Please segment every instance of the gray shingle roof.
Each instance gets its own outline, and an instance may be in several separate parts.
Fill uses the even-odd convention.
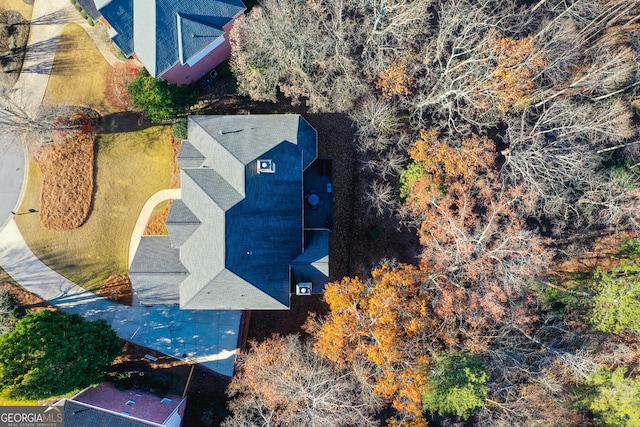
[[[302,178],[303,169],[315,159],[317,147],[316,131],[299,115],[264,116],[198,116],[189,118],[190,144],[206,157],[200,168],[183,168],[183,201],[200,220],[203,225],[181,246],[181,258],[191,274],[180,287],[181,308],[249,309],[288,309],[290,293],[289,263],[302,252],[303,241],[302,230],[303,201]],[[257,158],[270,158],[276,163],[276,174],[257,173]]]
[[[204,160],[204,156],[188,141],[183,141],[180,151],[178,155],[178,163],[181,168],[190,167],[197,167],[201,166]]]
[[[178,286],[189,275],[188,271],[179,259],[179,250],[172,248],[170,238],[166,236],[143,236],[137,250],[129,270],[129,275],[135,286],[136,293],[142,305],[169,304],[179,304]]]
[[[98,19],[101,16],[96,7],[94,0],[77,0],[77,2],[83,9],[94,21]]]
[[[188,208],[181,199],[173,200],[166,222],[167,228],[171,242],[172,247],[177,248],[181,246],[196,230],[200,226],[201,222]]]
[[[162,427],[162,425],[133,418],[82,403],[66,399],[64,405],[64,427],[86,427],[88,426],[95,427]]]
[[[127,53],[124,47],[131,47],[152,75],[159,76],[178,62],[185,63],[194,58],[224,33],[223,26],[244,11],[245,7],[241,0],[134,0],[96,0],[96,5],[101,14],[120,35],[113,40]]]
[[[181,170],[182,200],[174,200],[167,222],[168,234],[177,233],[172,239],[173,247],[178,247],[181,264],[189,273],[179,287],[180,306],[184,309],[288,309],[290,301],[290,263],[299,258],[300,270],[305,262],[315,276],[326,282],[328,235],[318,235],[318,245],[310,247],[305,259],[300,259],[304,244],[303,205],[303,171],[316,158],[317,132],[299,115],[251,116],[191,116],[188,121],[189,144],[187,151],[201,153],[203,160],[199,166],[183,166]],[[145,290],[155,278],[143,273],[144,261],[136,264],[138,256],[155,255],[142,244],[134,259],[132,281],[137,293],[140,285]],[[258,173],[257,159],[270,159],[276,164],[275,173]],[[163,297],[167,287],[158,283],[159,291],[146,291],[148,300]],[[176,252],[164,241],[164,247],[158,251],[165,255],[175,256]],[[161,267],[166,275],[169,263]]]

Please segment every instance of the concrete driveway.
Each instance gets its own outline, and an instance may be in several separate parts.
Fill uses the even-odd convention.
[[[80,314],[88,320],[106,319],[121,338],[180,359],[189,359],[201,364],[216,372],[229,376],[233,374],[241,317],[241,311],[203,310],[180,310],[178,306],[159,306],[147,307],[139,305],[127,306],[115,303],[103,298],[76,285],[48,267],[32,253],[26,244],[14,220],[10,220],[0,232],[0,265],[24,288],[46,300],[65,312]]]

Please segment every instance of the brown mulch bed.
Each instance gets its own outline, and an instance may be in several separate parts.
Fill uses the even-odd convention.
[[[165,202],[165,207],[160,211],[154,213],[150,216],[144,231],[142,235],[149,236],[159,236],[164,234],[165,229],[166,225],[166,221],[171,205],[171,200]]]
[[[34,311],[47,310],[57,310],[45,300],[17,285],[7,282],[0,282],[0,291],[6,291],[15,296],[19,304],[26,309]]]
[[[105,97],[110,106],[119,111],[130,111],[135,109],[128,90],[128,86],[132,80],[139,76],[139,69],[134,65],[132,61],[126,61],[108,69],[107,79],[105,89]]]
[[[95,138],[94,134],[86,134],[50,143],[35,150],[33,156],[42,174],[42,183],[39,218],[43,227],[54,230],[69,230],[81,226],[88,217],[91,206],[94,188],[94,163],[95,151],[94,146]]]
[[[117,303],[130,306],[132,305],[133,295],[132,287],[130,279],[127,274],[115,274],[110,276],[100,288],[95,292],[97,295]]]

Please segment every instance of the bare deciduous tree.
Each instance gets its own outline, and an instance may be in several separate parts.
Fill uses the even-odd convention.
[[[260,426],[374,426],[378,424],[372,416],[380,408],[380,401],[366,384],[360,381],[356,373],[338,367],[333,363],[315,353],[309,344],[301,343],[298,336],[289,336],[282,338],[276,337],[259,344],[253,343],[249,353],[241,355],[238,359],[238,370],[228,390],[232,399],[230,405],[233,414],[222,424],[227,427],[262,425]]]
[[[21,89],[9,89],[0,87],[0,128],[3,132],[3,137],[11,137],[13,142],[18,141],[23,144],[32,143],[47,143],[52,141],[56,133],[74,132],[80,130],[85,126],[84,122],[69,119],[76,111],[65,104],[61,104],[46,110],[41,109],[34,111],[28,106]]]
[[[556,227],[561,228],[570,224],[590,225],[597,222],[599,214],[595,210],[596,206],[613,208],[612,204],[623,200],[621,190],[630,188],[617,186],[610,180],[614,175],[601,171],[604,156],[598,152],[611,144],[626,140],[636,134],[631,122],[632,113],[624,101],[577,102],[567,99],[557,99],[539,111],[528,109],[522,113],[518,120],[510,120],[505,139],[510,147],[502,151],[505,161],[501,171],[502,176],[512,184],[523,184],[533,194],[539,195],[541,213],[557,221]],[[603,199],[604,194],[601,190],[607,186],[619,196]],[[609,215],[611,221],[619,215]]]
[[[257,100],[275,101],[279,90],[297,104],[304,99],[314,111],[346,111],[365,91],[358,66],[351,53],[350,35],[355,32],[355,21],[346,19],[347,10],[343,3],[338,1],[313,1],[305,3],[286,0],[266,0],[243,19],[238,20],[230,35],[232,50],[231,66],[238,80],[239,91]]]
[[[230,35],[232,50],[231,66],[238,80],[240,92],[258,100],[275,101],[279,91],[295,103],[305,100],[314,111],[348,111],[368,90],[365,80],[371,80],[395,61],[410,56],[416,42],[421,39],[428,28],[430,0],[370,0],[358,2],[345,2],[341,0],[312,0],[305,2],[289,0],[265,0],[243,20],[238,21]]]

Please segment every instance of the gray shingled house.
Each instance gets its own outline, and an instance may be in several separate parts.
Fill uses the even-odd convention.
[[[173,201],[167,221],[168,236],[143,236],[130,268],[129,275],[141,305],[178,304],[184,309],[289,309],[291,293],[304,294],[321,291],[328,280],[328,262],[332,199],[331,162],[317,158],[317,133],[304,118],[298,115],[251,115],[247,116],[191,116],[188,120],[188,141],[184,141],[178,159],[181,170],[182,199]]]

